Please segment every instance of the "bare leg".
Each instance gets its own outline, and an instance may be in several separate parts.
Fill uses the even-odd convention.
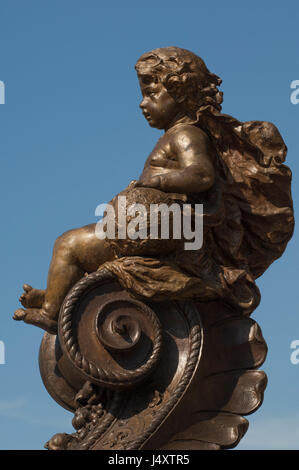
[[[95,234],[95,224],[91,224],[81,228],[68,231],[58,238],[55,243],[52,260],[50,266],[48,277],[47,287],[43,303],[41,308],[35,308],[19,309],[15,312],[14,319],[23,321],[43,328],[52,333],[56,333],[59,310],[63,300],[70,289],[86,272],[93,272],[102,264],[106,261],[113,259],[113,253],[104,245],[104,241],[97,238]]]

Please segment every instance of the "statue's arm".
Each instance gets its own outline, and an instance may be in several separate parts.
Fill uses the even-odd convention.
[[[145,183],[146,187],[151,187],[159,189],[165,192],[182,193],[197,193],[206,191],[213,185],[215,180],[214,157],[215,152],[207,135],[200,129],[194,126],[190,126],[181,130],[172,136],[171,144],[171,148],[179,164],[179,169],[173,169],[169,172],[160,174],[155,176]]]
[[[177,156],[180,166],[180,168],[169,173],[164,174],[160,176],[161,183],[160,184],[161,189],[166,192],[193,193],[204,192],[214,185],[215,177],[215,171],[213,163],[214,159],[214,150],[207,135],[203,131],[193,126],[191,126],[177,133],[174,137],[172,144],[173,149]]]

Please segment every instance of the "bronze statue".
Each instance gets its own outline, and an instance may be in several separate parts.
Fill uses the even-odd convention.
[[[264,362],[267,348],[258,326],[249,316],[260,302],[260,294],[255,281],[284,250],[292,234],[294,222],[290,186],[292,172],[283,164],[287,149],[276,127],[269,122],[253,121],[243,123],[232,117],[221,113],[222,94],[218,89],[221,79],[209,71],[202,59],[189,51],[174,46],[154,50],[141,56],[136,65],[142,95],[141,110],[151,126],[165,131],[148,158],[141,176],[111,201],[111,206],[117,209],[121,195],[129,202],[146,206],[162,203],[169,207],[175,202],[181,207],[188,203],[193,211],[197,204],[203,204],[203,244],[198,250],[184,250],[182,241],[172,236],[168,239],[98,238],[95,224],[68,231],[56,240],[46,290],[33,289],[26,283],[20,301],[25,308],[15,311],[14,318],[46,329],[40,352],[40,367],[45,386],[58,403],[75,412],[73,423],[77,432],[72,435],[57,434],[46,444],[49,449],[213,449],[235,447],[247,429],[248,421],[242,416],[254,411],[261,404],[266,381],[265,373],[256,369]]]

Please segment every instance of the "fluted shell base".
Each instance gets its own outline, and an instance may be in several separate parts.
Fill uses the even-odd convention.
[[[121,287],[115,277],[107,271],[99,271],[79,281],[66,298],[60,313],[58,336],[45,333],[40,350],[40,370],[45,386],[52,397],[63,407],[74,412],[73,424],[76,430],[73,434],[56,434],[45,446],[50,449],[107,450],[159,449],[167,450],[216,449],[235,447],[247,431],[248,422],[244,416],[253,412],[261,405],[267,381],[265,373],[257,368],[265,361],[267,347],[257,323],[248,317],[241,316],[220,302],[171,301],[158,303],[141,301],[134,298]]]

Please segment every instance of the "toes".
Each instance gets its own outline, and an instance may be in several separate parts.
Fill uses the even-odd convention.
[[[24,291],[19,298],[20,303],[27,309],[30,308],[41,308],[44,301],[45,291],[36,289],[34,289],[29,285],[24,283],[23,287]]]
[[[43,329],[51,334],[57,334],[57,321],[47,317],[44,312],[40,309],[36,308],[31,308],[24,310],[19,308],[15,313],[13,318],[18,321],[22,320],[28,324],[34,325]]]
[[[25,307],[27,307],[27,303],[26,294],[22,294],[19,299],[19,302]]]
[[[17,321],[19,321],[24,320],[24,319],[26,315],[26,313],[24,309],[19,309],[17,310],[16,310],[13,316],[13,319]]]
[[[31,286],[28,284],[24,284],[23,287],[24,291],[27,293],[32,290],[32,286]]]

